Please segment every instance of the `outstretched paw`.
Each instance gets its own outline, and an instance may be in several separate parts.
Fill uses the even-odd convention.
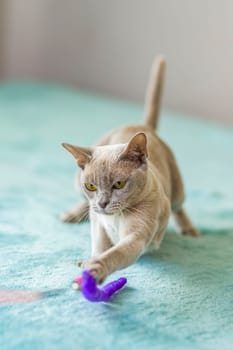
[[[103,282],[106,278],[108,274],[107,270],[104,264],[101,260],[96,260],[92,259],[94,260],[82,261],[78,262],[77,265],[81,268],[89,271],[92,276],[96,279],[97,283],[103,283]]]

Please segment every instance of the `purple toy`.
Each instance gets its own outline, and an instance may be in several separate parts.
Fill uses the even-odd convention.
[[[111,282],[107,284],[102,288],[97,287],[95,278],[92,276],[88,270],[84,270],[82,274],[82,277],[76,277],[74,280],[74,285],[75,289],[79,289],[76,287],[79,287],[84,297],[88,300],[92,302],[104,302],[109,301],[110,298],[127,283],[127,279],[124,277],[122,277],[117,280]]]

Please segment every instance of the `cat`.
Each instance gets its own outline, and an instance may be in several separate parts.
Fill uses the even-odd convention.
[[[121,127],[110,132],[106,135],[93,147],[82,147],[63,143],[62,145],[72,154],[81,170],[79,174],[79,184],[87,200],[83,202],[76,208],[63,214],[61,218],[63,222],[81,222],[90,218],[91,224],[91,234],[92,252],[89,260],[78,263],[80,267],[90,270],[91,274],[95,277],[98,283],[102,283],[108,275],[119,269],[125,268],[134,262],[143,254],[149,250],[158,249],[165,234],[169,218],[172,212],[176,223],[182,234],[197,237],[201,234],[193,225],[183,208],[184,198],[184,188],[181,176],[172,151],[155,133],[158,121],[165,69],[165,58],[157,57],[154,62],[146,96],[144,124]]]

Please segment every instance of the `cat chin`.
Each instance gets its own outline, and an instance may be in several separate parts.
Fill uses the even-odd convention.
[[[118,211],[109,211],[102,209],[104,210],[100,209],[93,209],[95,213],[103,215],[112,216],[110,215],[115,215],[120,212]]]

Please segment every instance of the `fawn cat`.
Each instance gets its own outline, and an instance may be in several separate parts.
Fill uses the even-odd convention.
[[[89,148],[71,145],[66,143],[62,144],[74,157],[81,170],[79,174],[79,184],[87,200],[82,202],[77,208],[63,214],[61,218],[64,222],[81,222],[90,218],[91,224],[91,232],[92,252],[90,260],[80,262],[79,266],[89,270],[96,279],[100,283],[110,274],[131,264],[139,257],[148,250],[158,248],[164,236],[171,212],[182,234],[194,236],[200,236],[199,232],[194,226],[183,209],[184,191],[182,179],[173,154],[169,147],[155,134],[159,114],[165,67],[165,60],[159,56],[154,63],[150,80],[146,95],[144,124],[124,127],[113,130],[103,137],[97,145]]]

